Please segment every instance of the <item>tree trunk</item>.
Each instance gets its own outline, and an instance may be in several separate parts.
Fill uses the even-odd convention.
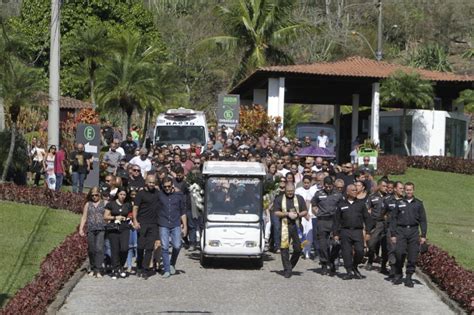
[[[145,110],[145,116],[143,128],[143,134],[141,139],[142,147],[145,147],[145,143],[146,137],[148,133],[149,121],[151,113],[151,110],[148,106]]]
[[[129,131],[127,129],[127,121],[124,117],[125,110],[122,110],[120,115],[122,127],[122,138],[125,138]]]
[[[129,133],[131,129],[131,128],[132,112],[128,111],[126,112],[127,116],[127,133]],[[125,135],[126,137],[126,134]]]
[[[400,125],[402,136],[402,142],[406,152],[407,156],[411,156],[410,151],[408,147],[407,141],[406,124],[407,112],[406,108],[403,108],[403,112],[402,116],[401,127]]]
[[[5,110],[4,101],[2,97],[0,97],[0,132],[3,132],[5,129]]]
[[[93,109],[96,110],[96,102],[94,94],[94,89],[95,83],[93,77],[90,77],[90,90],[92,106]]]
[[[12,121],[11,128],[11,139],[9,151],[8,156],[4,164],[4,167],[2,175],[1,180],[2,183],[6,181],[6,179],[10,165],[11,165],[15,148],[16,134],[16,121]]]

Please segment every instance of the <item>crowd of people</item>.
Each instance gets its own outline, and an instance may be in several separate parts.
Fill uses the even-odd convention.
[[[284,276],[290,278],[299,258],[319,260],[321,274],[333,276],[344,267],[345,272],[341,277],[346,280],[364,278],[358,268],[364,261],[366,270],[377,270],[388,275],[395,285],[402,283],[402,269],[407,259],[405,285],[414,286],[411,279],[421,244],[425,244],[427,225],[423,203],[414,196],[414,183],[391,182],[386,176],[375,182],[374,171],[369,158],[364,158],[362,164],[347,162],[337,165],[332,160],[319,157],[301,157],[296,154],[302,148],[312,144],[308,137],[301,141],[287,137],[282,130],[277,137],[271,137],[266,133],[256,137],[241,130],[239,126],[232,130],[224,127],[210,129],[210,140],[204,148],[198,143],[191,143],[189,150],[169,145],[143,147],[131,132],[124,141],[117,139],[112,131],[104,129],[104,138],[109,148],[101,160],[101,183],[88,192],[79,233],[88,239],[91,274],[101,278],[107,271],[114,279],[134,274],[145,279],[159,271],[165,278],[175,274],[178,257],[183,244],[190,252],[199,249],[199,236],[202,225],[201,214],[194,205],[190,190],[189,173],[199,177],[204,161],[217,160],[262,162],[267,170],[266,181],[275,183],[276,189],[269,193],[271,203],[266,206],[263,216],[265,228],[265,249],[281,255]],[[92,165],[92,156],[84,151],[84,145],[80,144],[66,157],[58,154],[54,145],[45,152],[37,143],[32,149],[34,163],[40,163],[53,174],[65,170],[64,159],[69,163],[74,192],[82,192],[84,181]],[[57,176],[55,189],[60,189],[61,184]],[[344,262],[339,266],[339,256]],[[290,258],[290,244],[293,251]]]

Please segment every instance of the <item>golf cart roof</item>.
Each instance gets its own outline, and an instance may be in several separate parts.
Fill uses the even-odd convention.
[[[266,172],[265,168],[263,164],[258,162],[251,162],[229,161],[205,161],[203,168],[203,174],[206,175],[239,176],[265,176]]]

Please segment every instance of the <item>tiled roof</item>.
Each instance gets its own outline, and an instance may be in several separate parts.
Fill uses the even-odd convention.
[[[278,72],[291,73],[312,74],[326,76],[359,77],[376,78],[381,79],[386,78],[397,70],[402,70],[406,72],[411,72],[415,71],[421,74],[423,78],[434,81],[441,81],[474,82],[474,77],[466,75],[459,75],[451,73],[425,70],[411,67],[393,64],[386,62],[355,56],[340,61],[323,63],[318,63],[302,65],[274,66],[260,68],[255,72]]]
[[[72,98],[68,97],[61,96],[60,99],[60,108],[65,109],[75,109],[92,108],[92,104],[88,102],[86,102]],[[49,104],[49,96],[45,93],[41,93],[38,97],[38,102],[40,106],[48,106]]]

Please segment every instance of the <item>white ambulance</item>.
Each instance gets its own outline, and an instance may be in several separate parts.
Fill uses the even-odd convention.
[[[183,108],[182,107],[177,109],[170,109],[165,112],[158,115],[154,134],[154,144],[159,146],[164,145],[171,144],[174,146],[178,146],[183,149],[189,149],[191,143],[200,143],[204,149],[209,140],[208,129],[204,112]]]

